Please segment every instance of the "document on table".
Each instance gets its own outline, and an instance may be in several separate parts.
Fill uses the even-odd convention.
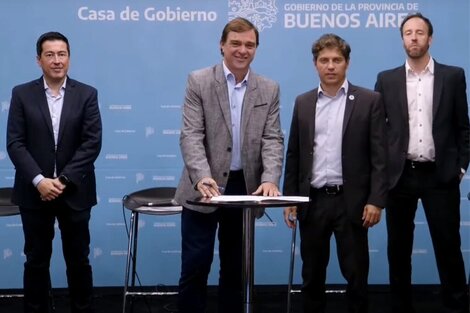
[[[220,196],[216,196],[211,198],[211,202],[243,202],[250,201],[254,202],[273,201],[282,201],[303,202],[309,202],[309,197],[293,196],[277,196],[273,197],[267,196],[243,195],[222,195]]]

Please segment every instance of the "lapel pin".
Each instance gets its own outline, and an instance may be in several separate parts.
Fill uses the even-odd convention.
[[[354,95],[349,95],[349,100],[354,100],[355,99]]]

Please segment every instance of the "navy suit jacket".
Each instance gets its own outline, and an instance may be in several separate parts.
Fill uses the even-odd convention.
[[[469,124],[465,74],[462,68],[445,65],[434,62],[435,66],[434,73],[432,134],[435,147],[435,159],[438,178],[441,182],[446,183],[458,178],[462,168],[466,170],[469,163]],[[384,102],[386,115],[388,138],[390,187],[393,188],[397,183],[403,171],[407,155],[409,140],[409,122],[406,83],[406,70],[404,65],[399,67],[379,73],[376,84],[375,89],[382,94]]]
[[[371,204],[381,207],[385,207],[388,187],[387,183],[385,121],[383,104],[379,93],[349,84],[343,123],[342,154],[343,183],[348,215],[352,221],[362,224],[362,215],[365,204]],[[315,115],[318,92],[318,88],[300,95],[296,98],[292,120],[287,151],[284,185],[283,191],[284,195],[292,195],[309,196],[312,173],[315,130]],[[300,221],[309,211],[301,208],[299,217]]]
[[[62,112],[60,121],[57,148],[55,146],[52,123],[45,92],[42,78],[17,86],[13,88],[7,127],[7,151],[16,169],[12,201],[22,207],[35,208],[41,205],[40,195],[37,189],[32,183],[33,178],[40,174],[48,178],[53,178],[55,165],[57,176],[64,174],[72,181],[61,196],[69,206],[76,210],[88,209],[97,203],[96,196],[96,183],[94,171],[94,162],[98,156],[101,148],[102,128],[96,89],[72,79],[67,78]]]

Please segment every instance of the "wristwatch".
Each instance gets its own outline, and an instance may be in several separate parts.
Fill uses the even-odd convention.
[[[61,183],[66,186],[70,183],[70,181],[67,176],[66,176],[62,174],[58,177],[58,178]]]

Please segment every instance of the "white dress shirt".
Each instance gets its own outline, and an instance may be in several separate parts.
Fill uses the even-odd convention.
[[[432,133],[433,113],[433,97],[434,75],[434,62],[431,57],[429,62],[423,71],[419,73],[414,72],[407,61],[405,65],[406,71],[406,82],[408,106],[409,124],[409,141],[407,158],[414,161],[423,162],[435,161],[435,147]]]
[[[232,150],[232,156],[230,170],[242,170],[241,151],[241,123],[243,104],[244,95],[245,95],[249,72],[246,75],[242,81],[236,84],[236,79],[233,73],[232,74],[226,66],[223,62],[224,73],[227,80],[228,93],[229,97],[232,127],[232,139],[233,143]]]
[[[316,106],[315,125],[315,133],[313,153],[312,179],[311,184],[313,188],[320,188],[326,185],[343,185],[341,156],[342,154],[342,133],[344,116],[348,87],[348,81],[346,80],[333,98],[324,93],[320,85],[318,89],[318,97]]]
[[[58,95],[54,95],[44,79],[44,88],[48,105],[49,111],[51,118],[55,144],[55,151],[57,148],[58,137],[60,122],[61,114],[63,106],[64,97],[66,84],[67,79],[65,79],[63,84],[60,89]],[[40,175],[35,176],[32,182],[35,187],[44,177],[41,173]],[[57,177],[56,167],[54,167],[54,177]]]

